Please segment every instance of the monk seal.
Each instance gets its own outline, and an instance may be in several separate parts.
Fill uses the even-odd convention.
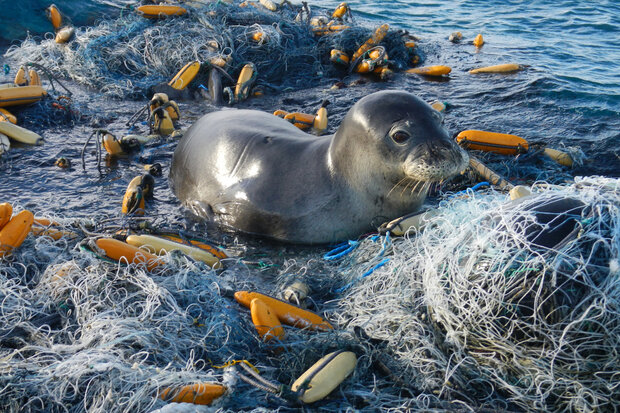
[[[419,209],[425,199],[430,183],[444,180],[465,169],[468,163],[468,155],[451,139],[441,123],[441,115],[421,99],[410,93],[402,91],[380,91],[361,98],[348,112],[334,135],[317,137],[305,133],[286,121],[270,114],[254,110],[224,110],[207,114],[194,123],[180,141],[173,155],[170,176],[171,185],[177,197],[196,212],[233,229],[295,243],[313,244],[333,242],[357,237],[382,222]]]

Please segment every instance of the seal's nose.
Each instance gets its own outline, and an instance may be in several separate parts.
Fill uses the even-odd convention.
[[[455,152],[454,144],[448,141],[442,140],[436,140],[430,139],[417,146],[414,150],[416,156],[421,156],[425,155],[431,159],[444,159]]]

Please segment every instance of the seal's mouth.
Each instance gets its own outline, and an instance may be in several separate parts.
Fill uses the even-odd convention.
[[[469,155],[460,147],[454,143],[449,141],[442,141],[438,142],[430,142],[419,145],[408,155],[404,164],[404,172],[408,180],[433,183],[441,182],[462,172],[467,168],[469,161]]]

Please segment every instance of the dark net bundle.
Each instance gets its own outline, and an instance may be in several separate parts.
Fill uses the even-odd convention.
[[[129,12],[116,19],[102,21],[95,26],[77,29],[74,40],[64,45],[56,44],[51,37],[40,41],[29,36],[21,45],[10,47],[5,56],[19,64],[34,62],[44,65],[58,76],[66,77],[115,97],[147,97],[150,86],[169,81],[187,62],[198,61],[203,62],[203,73],[213,64],[224,65],[224,70],[230,75],[224,80],[231,86],[244,64],[252,62],[257,70],[256,83],[275,90],[306,88],[324,79],[340,78],[348,73],[348,69],[336,66],[330,62],[330,50],[336,48],[352,53],[372,35],[374,28],[355,22],[347,22],[348,29],[323,36],[315,36],[310,23],[296,19],[301,7],[287,4],[272,12],[258,4],[244,6],[215,2],[187,6],[188,13],[180,17],[152,20],[143,18],[136,12]],[[402,40],[403,32],[390,30],[382,43],[386,48],[393,67],[399,69],[408,66],[409,54]],[[315,15],[321,15],[319,8],[313,8]],[[322,11],[328,17],[331,11]]]

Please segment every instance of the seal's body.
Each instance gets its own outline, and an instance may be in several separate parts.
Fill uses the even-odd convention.
[[[467,167],[467,154],[452,141],[442,125],[439,113],[410,93],[398,91],[382,91],[364,97],[350,109],[335,135],[319,137],[306,134],[288,122],[267,113],[251,110],[225,110],[205,115],[188,130],[174,153],[170,175],[173,189],[177,196],[201,215],[205,215],[219,223],[246,232],[297,243],[325,243],[356,237],[385,221],[415,211],[423,204],[430,183],[445,180]]]

